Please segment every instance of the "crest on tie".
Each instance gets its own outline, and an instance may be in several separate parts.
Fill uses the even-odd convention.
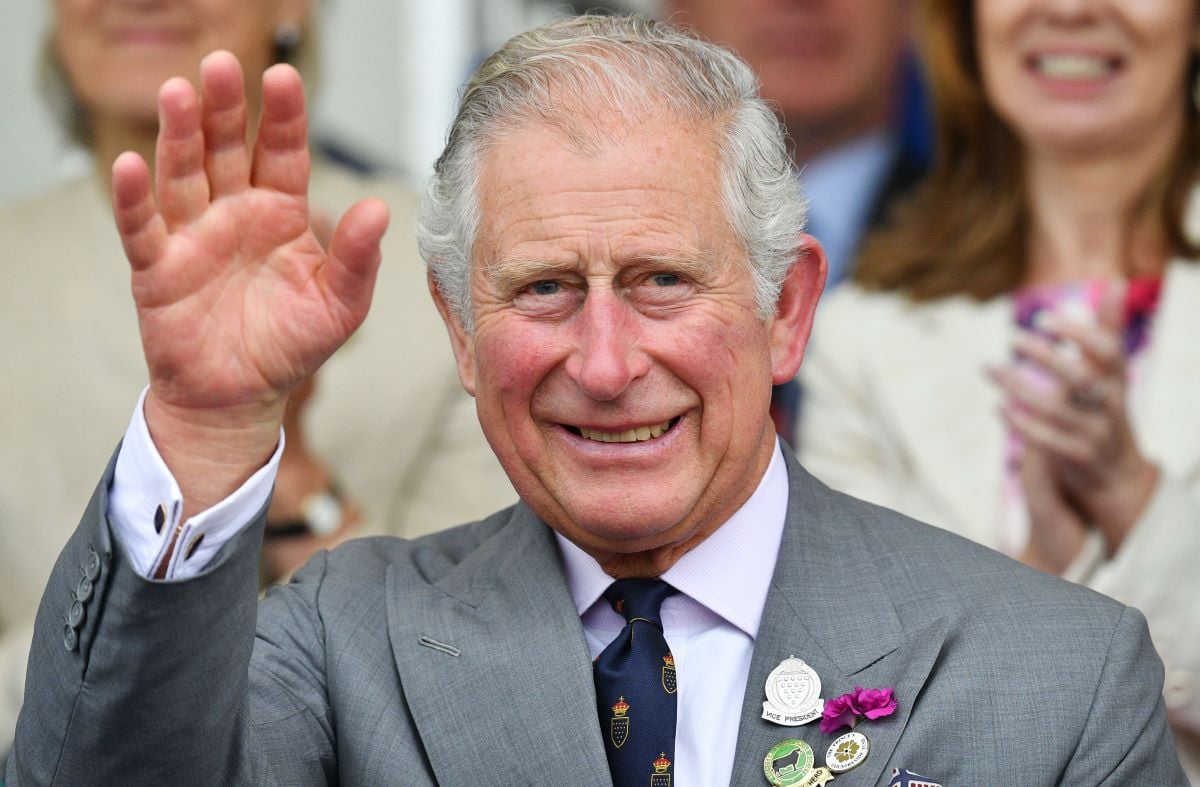
[[[662,685],[665,691],[669,694],[674,694],[677,690],[677,675],[673,656],[670,652],[662,657],[664,662],[662,669]]]
[[[630,718],[626,715],[630,707],[629,703],[625,702],[622,695],[612,707],[614,716],[610,721],[610,739],[614,747],[619,749],[628,739],[630,727]]]
[[[661,753],[659,758],[653,761],[652,765],[654,770],[650,777],[650,787],[670,787],[671,783],[671,775],[667,772],[671,765],[671,761],[665,756],[665,753]]]

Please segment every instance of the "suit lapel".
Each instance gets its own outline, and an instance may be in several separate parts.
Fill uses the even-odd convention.
[[[596,715],[590,659],[581,625],[564,579],[551,532],[525,507],[518,504],[509,522],[451,571],[430,583],[412,565],[393,565],[389,573],[388,606],[389,633],[404,697],[439,782],[446,784],[501,778],[507,783],[611,784]]]
[[[767,676],[782,660],[793,655],[806,661],[822,680],[822,697],[830,698],[852,690],[854,686],[894,688],[899,707],[893,715],[858,727],[871,740],[872,750],[865,764],[837,779],[844,784],[874,784],[888,762],[944,640],[945,632],[942,621],[928,622],[915,631],[905,631],[874,566],[879,557],[867,550],[860,525],[848,517],[837,496],[816,482],[786,453],[789,472],[789,518],[759,631],[745,693],[732,782],[740,785],[763,782],[763,759],[770,748],[785,738],[799,738],[811,744],[818,763],[824,763],[826,747],[845,730],[827,735],[820,732],[818,721],[799,727],[783,727],[761,719]]]

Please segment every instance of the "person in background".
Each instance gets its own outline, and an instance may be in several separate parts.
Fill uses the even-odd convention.
[[[95,173],[0,212],[0,235],[5,243],[4,287],[0,289],[0,329],[8,339],[0,345],[0,545],[0,750],[7,750],[20,704],[33,617],[51,567],[93,485],[96,462],[104,463],[126,419],[113,414],[148,383],[126,267],[108,201],[110,165],[121,150],[132,149],[154,161],[158,88],[173,75],[197,79],[200,58],[214,48],[229,48],[256,74],[282,60],[313,71],[312,9],[309,0],[225,0],[134,2],[123,0],[59,0],[53,3],[46,58],[47,90],[71,135],[94,155]],[[446,332],[425,292],[424,268],[413,249],[415,196],[392,182],[362,179],[316,155],[311,186],[314,230],[327,235],[329,220],[366,193],[382,195],[393,209],[393,230],[384,244],[385,261],[374,297],[382,305],[354,339],[297,393],[287,416],[288,439],[270,514],[262,565],[264,580],[283,578],[315,551],[353,533],[416,534],[406,526],[415,521],[421,532],[481,516],[516,498],[478,428],[470,398],[461,392],[453,362],[440,349]],[[175,527],[180,511],[162,510],[160,527]],[[247,103],[256,115],[260,99],[252,86]]]
[[[912,189],[926,171],[929,140],[925,120],[924,91],[911,55],[911,0],[824,0],[815,3],[790,0],[667,0],[665,5],[670,21],[693,29],[705,38],[733,49],[751,65],[760,77],[762,96],[777,105],[794,146],[793,151],[811,207],[807,230],[826,248],[830,288],[851,275],[863,235],[883,222],[892,204]],[[776,387],[772,408],[778,432],[794,445],[794,426],[800,405],[800,389],[793,382]]]
[[[936,105],[938,147],[934,171],[892,227],[868,242],[853,284],[832,295],[822,306],[802,381],[809,396],[801,427],[802,460],[818,477],[843,490],[922,518],[1060,575],[1076,580],[1143,610],[1166,666],[1165,696],[1182,756],[1193,779],[1200,778],[1200,621],[1194,606],[1200,594],[1200,431],[1192,414],[1200,400],[1200,275],[1195,191],[1200,161],[1200,114],[1193,102],[1200,6],[1175,0],[981,0],[971,3],[929,1],[923,5],[924,40]]]

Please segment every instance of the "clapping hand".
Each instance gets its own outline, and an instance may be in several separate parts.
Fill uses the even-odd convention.
[[[1105,538],[1110,553],[1115,552],[1147,503],[1157,483],[1158,469],[1140,453],[1128,416],[1127,371],[1122,339],[1123,287],[1113,286],[1104,295],[1094,324],[1048,312],[1038,325],[1039,333],[1020,332],[1015,343],[1018,353],[1042,372],[1040,383],[1014,366],[990,371],[1007,396],[1002,412],[1009,427],[1023,440],[1025,454],[1021,475],[1031,516],[1031,547],[1055,545],[1056,549],[1029,562],[1050,564],[1060,570],[1082,542],[1078,532],[1084,526],[1095,526]]]
[[[160,126],[153,191],[148,167],[138,155],[126,152],[113,164],[113,201],[116,224],[133,270],[132,285],[151,385],[144,409],[153,440],[184,493],[186,516],[199,512],[228,495],[263,463],[275,447],[288,392],[318,368],[351,334],[366,317],[380,256],[379,243],[387,223],[387,208],[377,200],[365,200],[352,207],[335,227],[326,252],[309,228],[307,122],[302,82],[293,68],[275,65],[263,75],[263,109],[252,153],[246,139],[247,111],[241,66],[231,54],[217,51],[201,63],[201,96],[181,77],[166,82],[159,94]]]

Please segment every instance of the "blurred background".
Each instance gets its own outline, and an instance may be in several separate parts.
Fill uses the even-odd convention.
[[[618,0],[571,3],[520,0],[321,0],[318,11],[320,80],[313,97],[316,138],[392,172],[413,184],[420,182],[442,146],[459,87],[472,66],[514,34],[549,19],[553,14],[599,8],[656,12],[656,0]],[[0,204],[39,193],[62,180],[89,172],[89,156],[69,142],[36,89],[48,3],[35,1],[9,4],[0,33],[0,100],[4,108],[4,122],[0,124]]]

